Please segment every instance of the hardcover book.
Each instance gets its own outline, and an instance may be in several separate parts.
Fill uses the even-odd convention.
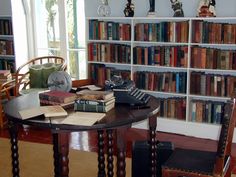
[[[77,111],[93,112],[104,112],[104,113],[109,111],[113,108],[115,107],[115,101],[114,101],[109,104],[104,106],[100,105],[95,105],[97,104],[91,105],[93,104],[87,104],[79,103],[75,102],[74,106],[74,110]]]
[[[75,93],[71,93],[67,92],[54,90],[52,90],[48,91],[39,93],[39,99],[42,100],[47,100],[51,102],[66,103],[73,102],[77,97]]]
[[[82,90],[76,93],[77,95],[77,99],[92,100],[107,100],[113,97],[114,95],[115,94],[111,91],[105,91],[89,90]]]

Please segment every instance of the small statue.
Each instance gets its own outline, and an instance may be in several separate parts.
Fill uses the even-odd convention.
[[[155,0],[149,0],[150,7],[149,12],[155,12]]]
[[[126,4],[126,8],[124,10],[125,17],[133,17],[134,15],[134,4],[130,1],[132,0],[126,0],[129,2]]]
[[[200,0],[199,5],[198,11],[198,15],[196,16],[201,17],[216,17],[215,4],[216,4],[215,0]]]
[[[149,0],[149,3],[150,7],[148,12],[148,16],[156,16],[155,7],[155,0]]]
[[[182,2],[181,2],[178,0],[170,0],[172,4],[172,8],[174,11],[174,15],[172,16],[177,17],[184,17],[184,13],[182,7]]]

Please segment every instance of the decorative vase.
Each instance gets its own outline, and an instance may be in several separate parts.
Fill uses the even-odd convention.
[[[109,16],[110,16],[111,12],[111,9],[108,3],[108,0],[101,0],[101,2],[102,4],[98,6],[97,12],[99,16],[104,16],[102,17]]]
[[[150,17],[155,17],[156,16],[155,7],[155,0],[149,0],[149,4],[150,6],[147,16]]]
[[[133,5],[132,0],[126,0],[128,1],[124,10],[124,13],[125,17],[133,17],[134,15],[134,3]]]

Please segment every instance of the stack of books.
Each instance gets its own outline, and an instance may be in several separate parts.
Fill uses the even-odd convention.
[[[0,70],[0,84],[2,84],[8,81],[12,80],[12,76],[10,70]]]
[[[77,99],[74,104],[74,110],[77,111],[96,112],[107,112],[111,110],[111,109],[115,107],[115,100],[114,93],[109,91],[99,91],[87,90],[83,90],[76,93],[77,95]]]
[[[49,90],[51,91],[47,91],[39,93],[39,98],[41,106],[42,105],[59,105],[64,106],[72,104],[72,106],[77,97],[78,96],[74,93],[67,92],[55,90]]]

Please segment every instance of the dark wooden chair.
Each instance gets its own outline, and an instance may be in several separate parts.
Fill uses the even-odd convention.
[[[236,118],[235,98],[231,99],[233,100],[228,101],[225,107],[225,111],[224,116],[222,122],[221,130],[219,138],[216,152],[204,151],[198,150],[184,149],[176,148],[173,153],[170,157],[162,166],[162,177],[178,177],[182,176],[191,177],[221,177],[229,174],[230,170],[231,154],[231,150],[233,134],[235,126]]]

